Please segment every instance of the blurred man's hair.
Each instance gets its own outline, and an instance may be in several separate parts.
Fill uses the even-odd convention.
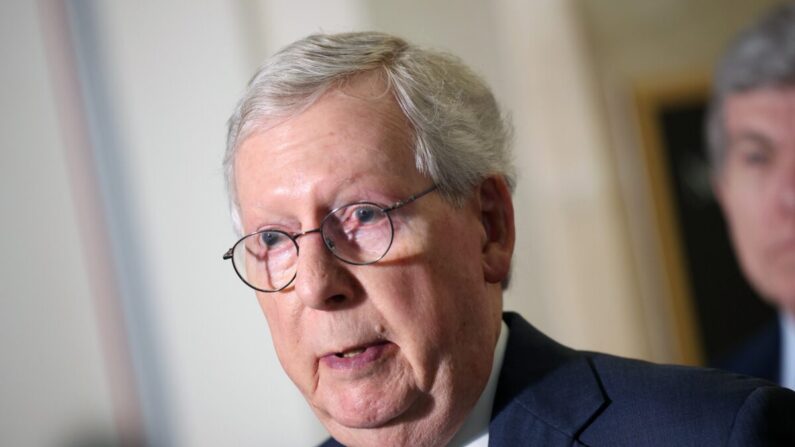
[[[712,96],[708,111],[706,131],[711,165],[714,174],[718,174],[724,162],[727,142],[723,106],[727,98],[731,95],[767,87],[778,87],[795,86],[795,2],[789,2],[775,8],[766,14],[762,18],[739,34],[728,48],[715,73]]]

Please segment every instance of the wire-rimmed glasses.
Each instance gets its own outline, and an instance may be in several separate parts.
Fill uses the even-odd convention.
[[[230,259],[237,274],[243,282],[253,289],[264,292],[277,292],[289,286],[296,277],[299,251],[298,238],[313,233],[319,233],[327,249],[338,259],[349,264],[358,265],[368,265],[378,262],[386,255],[392,244],[394,236],[394,227],[390,213],[437,189],[435,185],[405,199],[387,206],[365,201],[352,203],[335,208],[322,219],[320,227],[293,234],[278,229],[265,229],[246,235],[236,242],[223,256],[224,260]]]

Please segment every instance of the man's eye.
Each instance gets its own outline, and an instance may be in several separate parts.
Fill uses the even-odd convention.
[[[763,166],[769,163],[771,159],[771,155],[768,150],[757,149],[755,150],[751,150],[744,152],[742,158],[743,162],[747,165],[756,166]]]
[[[370,223],[376,220],[381,213],[382,215],[382,211],[372,206],[360,206],[355,209],[354,214],[354,218],[360,223]]]
[[[285,241],[286,236],[277,232],[273,232],[267,231],[260,234],[260,241],[261,245],[270,248],[277,246]]]
[[[743,167],[754,169],[769,166],[774,160],[776,146],[766,137],[753,135],[739,138],[730,144],[730,149],[737,162]]]

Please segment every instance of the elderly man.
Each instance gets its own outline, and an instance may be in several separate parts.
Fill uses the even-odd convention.
[[[515,236],[511,191],[514,181],[509,150],[509,128],[487,86],[455,57],[411,46],[401,39],[377,32],[311,36],[292,44],[268,60],[252,80],[230,121],[225,163],[235,225],[243,236],[224,256],[256,294],[268,322],[279,361],[332,436],[324,445],[386,446],[725,445],[794,445],[795,394],[761,381],[682,367],[667,367],[568,349],[543,336],[518,315],[502,312],[502,291],[507,285]]]
[[[795,3],[790,2],[775,9],[739,36],[727,53],[716,74],[713,98],[708,119],[708,130],[716,194],[729,224],[731,236],[744,273],[760,295],[779,309],[779,319],[751,339],[722,366],[735,371],[765,378],[795,390]]]

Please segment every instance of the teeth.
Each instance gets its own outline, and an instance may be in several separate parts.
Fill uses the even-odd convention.
[[[365,350],[364,348],[361,348],[337,354],[336,353],[337,357],[344,358],[350,358],[358,355],[364,352]]]

